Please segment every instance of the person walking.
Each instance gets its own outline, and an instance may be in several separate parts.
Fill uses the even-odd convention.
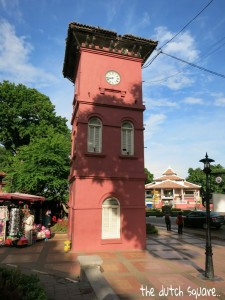
[[[170,215],[168,211],[166,211],[165,216],[165,220],[167,231],[171,231],[171,222]]]
[[[182,212],[179,212],[178,217],[177,215],[176,223],[178,226],[178,234],[182,234],[183,232],[183,217]]]
[[[47,209],[45,213],[44,219],[44,223],[46,228],[50,228],[51,226],[51,210]]]
[[[29,209],[25,209],[24,212],[24,225],[25,237],[26,237],[28,241],[28,245],[32,245],[32,236],[34,221],[34,215],[32,215]]]

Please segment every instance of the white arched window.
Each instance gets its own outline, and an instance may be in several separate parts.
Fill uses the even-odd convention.
[[[88,123],[88,152],[92,152],[99,153],[102,151],[102,124],[99,118],[94,117],[90,119]]]
[[[109,239],[120,238],[120,208],[118,200],[114,198],[108,198],[103,202],[102,207],[102,239]]]
[[[134,128],[132,123],[127,121],[126,121],[124,122],[123,122],[121,130],[121,151],[122,155],[134,155]]]

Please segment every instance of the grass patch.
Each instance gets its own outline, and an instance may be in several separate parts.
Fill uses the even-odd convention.
[[[53,226],[51,228],[51,232],[54,233],[67,233],[68,225],[68,220],[64,220],[64,218],[62,221],[58,222]]]

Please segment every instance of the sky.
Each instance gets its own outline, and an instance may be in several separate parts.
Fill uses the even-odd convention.
[[[0,82],[7,80],[17,84],[21,83],[48,96],[55,107],[57,115],[67,118],[69,127],[72,111],[72,105],[74,86],[68,79],[64,78],[62,73],[65,50],[65,43],[69,22],[75,22],[114,31],[121,35],[129,34],[148,39],[158,41],[158,46],[143,67],[143,100],[146,107],[144,118],[145,167],[157,178],[170,166],[178,175],[184,178],[188,177],[188,168],[203,168],[199,160],[205,157],[206,152],[216,163],[225,167],[225,16],[225,1],[217,0],[107,0],[0,0]],[[178,60],[179,59],[201,67],[200,69]]]

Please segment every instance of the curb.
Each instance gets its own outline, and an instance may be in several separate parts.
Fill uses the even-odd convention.
[[[94,291],[95,295],[98,300],[119,300],[119,298],[118,297],[109,284],[102,274],[101,271],[101,267],[103,263],[103,261],[99,255],[82,255],[77,257],[78,262],[79,260],[81,270],[80,272],[80,276],[81,282],[83,282],[88,281],[91,286],[93,291]]]

